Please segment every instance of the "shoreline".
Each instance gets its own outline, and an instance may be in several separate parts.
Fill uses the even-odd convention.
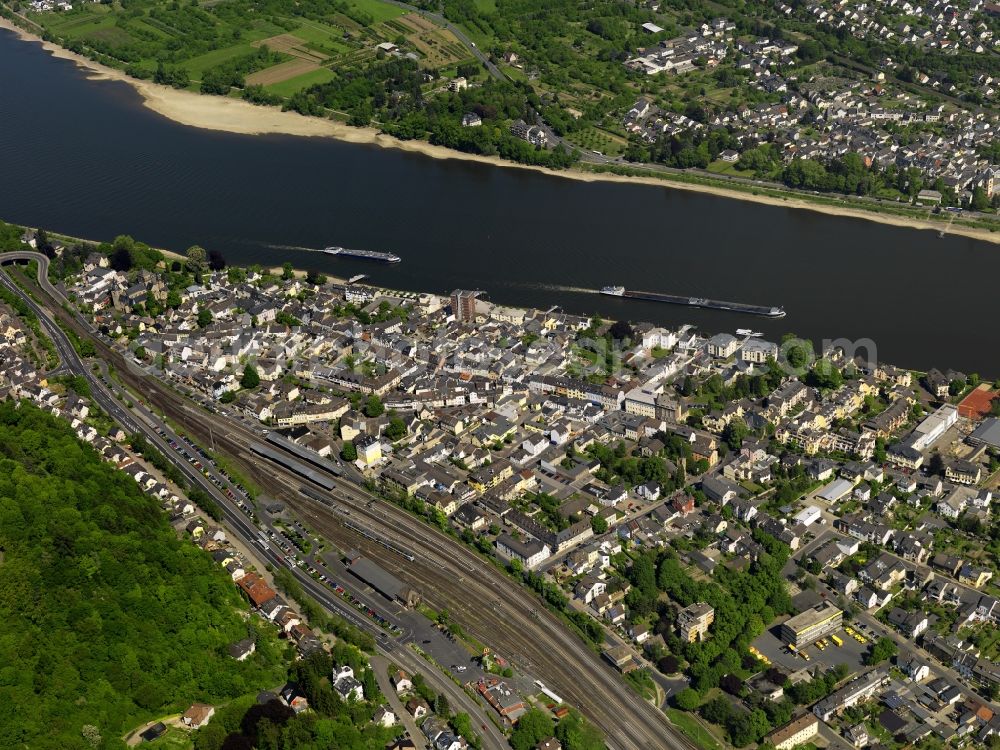
[[[26,227],[35,230],[43,229],[51,236],[70,242],[75,242],[91,244],[96,246],[108,240],[97,240],[79,237],[44,227]],[[180,252],[150,245],[150,249],[157,251],[164,256],[164,263],[176,260],[184,264],[187,260],[186,254]],[[348,278],[338,276],[329,272],[319,271],[329,282],[344,284],[348,284]],[[264,271],[273,275],[280,276],[283,271],[283,266],[275,266],[264,264],[260,264]],[[303,268],[293,267],[293,272],[296,278],[305,278],[309,271]],[[249,269],[251,265],[232,264],[227,261],[226,267]],[[136,242],[143,242],[140,238]]]
[[[847,206],[831,206],[796,197],[794,192],[778,197],[718,186],[645,176],[620,175],[604,172],[591,172],[578,169],[556,170],[504,160],[498,157],[464,153],[418,140],[404,141],[369,127],[356,127],[329,120],[282,111],[276,107],[255,105],[242,100],[178,90],[135,78],[59,46],[19,27],[6,18],[0,17],[0,28],[12,31],[22,40],[36,43],[56,58],[70,60],[86,72],[88,80],[112,80],[129,84],[142,98],[144,106],[166,118],[185,126],[245,135],[279,134],[306,137],[325,137],[345,142],[391,148],[436,159],[449,159],[476,162],[502,168],[529,170],[556,177],[586,182],[604,182],[645,185],[705,194],[727,199],[815,212],[838,217],[859,219],[904,228],[942,232],[1000,245],[1000,233],[978,228],[880,213]]]

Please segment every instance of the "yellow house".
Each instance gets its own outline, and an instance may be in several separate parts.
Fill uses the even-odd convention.
[[[370,466],[378,462],[382,457],[381,444],[378,439],[370,435],[366,435],[355,440],[354,443],[357,451],[358,459],[366,466]]]

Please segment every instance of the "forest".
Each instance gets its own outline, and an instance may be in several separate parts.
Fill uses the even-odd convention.
[[[380,750],[398,734],[398,728],[382,728],[371,723],[372,713],[382,700],[373,674],[362,654],[349,645],[338,643],[331,654],[318,652],[296,663],[291,670],[290,678],[307,699],[312,711],[297,715],[291,708],[276,700],[261,704],[252,699],[243,699],[223,708],[212,722],[197,732],[194,740],[195,750],[326,750],[333,747],[339,750]],[[366,702],[343,702],[331,687],[329,677],[334,666],[350,665],[363,685]]]
[[[0,746],[66,750],[125,747],[120,737],[142,722],[184,710],[194,701],[218,703],[281,683],[286,674],[286,652],[272,631],[243,618],[247,608],[227,575],[201,549],[179,539],[159,507],[126,475],[103,463],[95,452],[77,440],[68,425],[27,403],[0,403],[0,674],[0,699],[8,708],[0,714]],[[240,663],[227,656],[227,645],[250,636],[258,644],[254,657]]]
[[[560,147],[553,150],[537,148],[511,135],[506,123],[516,119],[533,120],[533,109],[541,104],[528,85],[489,79],[479,86],[425,100],[421,87],[425,75],[416,62],[408,59],[387,58],[373,65],[337,71],[334,80],[313,86],[292,96],[283,108],[306,115],[325,116],[328,109],[348,113],[350,125],[366,126],[375,120],[383,131],[404,140],[429,138],[431,143],[466,152],[500,157],[524,163],[560,168],[568,166],[579,157]],[[478,114],[484,122],[481,127],[462,127],[462,115],[471,112]]]
[[[639,617],[658,616],[655,631],[663,636],[672,657],[667,657],[673,671],[685,663],[684,671],[690,678],[691,686],[677,694],[674,704],[685,710],[695,710],[705,695],[717,687],[737,693],[744,680],[760,666],[747,650],[749,645],[777,615],[791,612],[792,604],[780,570],[789,556],[789,547],[757,529],[753,537],[768,551],[743,571],[735,571],[719,565],[711,581],[699,581],[689,575],[674,550],[668,549],[660,553],[642,552],[634,555],[624,572],[632,586],[626,598],[630,611]],[[748,713],[740,712],[710,719],[726,728],[731,742],[738,747],[760,740],[768,731],[790,719],[794,704],[768,702]],[[659,600],[662,592],[681,608],[703,600],[715,609],[715,620],[708,640],[685,643],[675,633],[673,608]]]

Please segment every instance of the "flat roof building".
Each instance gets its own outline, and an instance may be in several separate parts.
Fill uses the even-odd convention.
[[[708,628],[714,621],[714,608],[704,602],[698,602],[679,611],[677,620],[680,637],[688,642],[702,640],[707,636]]]
[[[348,553],[349,571],[388,599],[400,602],[407,606],[413,606],[418,600],[417,594],[403,582],[374,562],[354,551]]]
[[[968,436],[967,440],[974,445],[986,444],[995,448],[1000,448],[1000,419],[994,417],[990,417],[981,424]]]
[[[955,406],[948,404],[938,409],[914,428],[910,444],[915,450],[923,451],[930,447],[947,432],[947,430],[957,422],[958,412]]]
[[[851,492],[854,486],[852,482],[841,477],[830,482],[817,493],[816,497],[829,503],[835,503]]]
[[[797,648],[806,646],[825,636],[834,632],[842,626],[844,612],[827,601],[823,601],[818,605],[803,612],[791,618],[782,624],[780,632],[782,641]]]

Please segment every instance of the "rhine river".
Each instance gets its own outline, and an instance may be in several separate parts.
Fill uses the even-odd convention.
[[[227,134],[180,126],[144,108],[138,95],[124,83],[90,81],[74,65],[0,30],[0,219],[96,239],[127,233],[152,245],[180,251],[195,243],[222,252],[231,263],[293,264],[342,276],[368,272],[373,283],[404,289],[446,293],[455,288],[483,289],[494,302],[543,308],[559,305],[569,312],[677,325],[689,322],[711,333],[750,327],[776,339],[787,331],[820,340],[871,338],[880,359],[910,368],[950,367],[1000,377],[1000,327],[997,312],[1000,247],[963,238],[642,185],[584,183],[541,174],[322,139]],[[605,297],[589,291],[612,283],[635,289],[784,306],[788,317],[778,320]],[[404,261],[392,267],[329,257],[299,249],[334,245],[396,252]]]

